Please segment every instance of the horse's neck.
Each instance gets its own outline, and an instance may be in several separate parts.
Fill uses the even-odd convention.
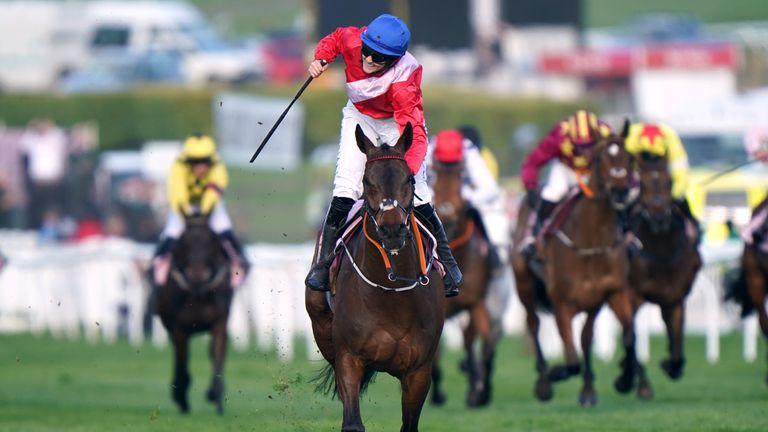
[[[668,230],[654,233],[650,222],[643,217],[639,217],[640,221],[638,225],[637,235],[642,242],[644,248],[653,251],[662,251],[668,253],[671,251],[670,247],[680,247],[679,243],[687,238],[685,234],[685,222],[682,216],[673,210],[672,219]]]
[[[616,239],[618,230],[618,218],[615,210],[611,204],[610,200],[603,194],[590,199],[585,197],[581,198],[574,209],[572,216],[568,218],[568,223],[566,228],[568,236],[575,242],[583,247],[605,245]]]

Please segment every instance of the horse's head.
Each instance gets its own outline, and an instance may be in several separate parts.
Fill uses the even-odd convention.
[[[625,149],[625,140],[628,130],[628,121],[621,135],[611,134],[605,137],[596,137],[596,143],[592,158],[592,170],[590,185],[596,193],[608,195],[613,206],[618,209],[624,209],[628,204],[630,181],[632,170],[632,155]]]
[[[218,236],[210,229],[207,216],[187,216],[185,229],[174,249],[173,256],[174,267],[180,272],[186,282],[191,285],[199,287],[212,282],[221,271],[227,271],[226,260]]]
[[[668,231],[671,225],[673,204],[671,192],[672,183],[666,158],[643,152],[637,160],[639,170],[640,182],[640,201],[641,215],[648,223],[653,233],[657,234]]]
[[[404,155],[412,143],[413,133],[412,126],[408,122],[395,146],[384,144],[377,147],[365,135],[359,124],[355,131],[358,147],[367,157],[363,180],[363,189],[364,208],[371,216],[376,226],[376,234],[384,249],[394,254],[403,248],[410,233],[410,218],[413,210],[415,179],[405,160]]]
[[[447,237],[450,238],[454,237],[461,218],[466,212],[466,204],[461,194],[463,182],[464,162],[462,161],[449,163],[439,161],[435,159],[432,165],[435,176],[434,187],[434,205],[440,219],[443,224]]]

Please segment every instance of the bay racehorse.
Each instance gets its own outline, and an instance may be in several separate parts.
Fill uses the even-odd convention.
[[[432,364],[442,331],[445,302],[442,282],[422,251],[423,237],[419,234],[414,213],[414,178],[403,157],[413,139],[412,127],[409,122],[394,147],[384,144],[377,147],[365,135],[360,126],[356,128],[357,145],[367,158],[363,180],[362,226],[344,247],[337,274],[330,279],[331,294],[305,289],[306,307],[311,320],[314,336],[321,353],[328,363],[325,371],[326,389],[338,395],[343,405],[342,431],[364,431],[360,411],[360,395],[376,372],[386,372],[398,379],[401,385],[402,431],[417,431],[421,411],[430,387]]]
[[[471,407],[485,406],[490,402],[491,392],[491,374],[497,339],[491,332],[491,322],[486,302],[491,274],[490,265],[488,261],[488,245],[479,228],[466,199],[461,196],[463,182],[464,162],[446,163],[434,160],[432,165],[434,174],[434,204],[445,229],[451,250],[464,276],[461,291],[457,297],[448,299],[446,303],[446,319],[465,311],[469,313],[469,321],[463,330],[465,355],[463,366],[468,376],[469,386],[465,404]],[[442,375],[439,365],[439,356],[435,357],[433,372],[432,402],[436,404],[444,404],[446,397],[440,386]],[[482,343],[480,354],[476,353],[478,338]]]
[[[196,333],[211,332],[209,354],[213,362],[213,374],[206,398],[215,405],[218,413],[223,413],[223,401],[224,387],[223,370],[227,346],[227,324],[233,293],[230,283],[230,267],[228,257],[219,238],[209,227],[207,217],[186,217],[186,228],[172,250],[172,267],[165,285],[157,287],[157,312],[172,341],[174,350],[174,377],[172,383],[172,397],[183,414],[189,412],[188,391],[191,379],[188,368],[190,337]]]
[[[673,201],[671,193],[672,182],[666,158],[643,153],[637,158],[640,183],[640,198],[630,213],[630,222],[632,230],[642,244],[642,248],[631,260],[629,280],[632,291],[632,304],[635,311],[646,301],[659,305],[667,329],[669,357],[661,361],[661,367],[670,378],[679,379],[682,375],[685,360],[683,351],[684,302],[691,289],[696,275],[702,264],[695,234],[689,234],[685,216]],[[642,399],[652,398],[652,390],[643,366],[639,365],[638,396]]]
[[[550,400],[553,394],[552,383],[566,379],[581,372],[584,380],[578,401],[584,406],[592,406],[598,401],[595,390],[591,348],[594,322],[603,304],[607,303],[621,323],[625,356],[621,363],[623,371],[613,384],[620,393],[630,392],[634,384],[637,363],[634,345],[633,315],[627,279],[629,263],[617,212],[626,206],[633,158],[624,147],[625,129],[621,136],[613,134],[607,137],[600,137],[597,131],[591,131],[596,142],[592,154],[589,178],[586,182],[580,179],[581,194],[556,210],[551,219],[565,218],[561,224],[543,228],[537,243],[538,254],[543,258],[543,271],[538,279],[528,261],[516,247],[512,256],[519,296],[526,310],[528,327],[534,341],[538,376],[534,394],[542,401]],[[565,363],[549,367],[544,359],[538,339],[539,321],[536,311],[539,305],[552,309],[565,350]],[[588,315],[581,334],[581,345],[583,353],[583,369],[574,345],[571,320],[582,310]],[[522,241],[531,209],[522,205],[514,237],[516,244]]]
[[[763,225],[756,230],[752,244],[745,244],[742,255],[737,277],[726,285],[726,298],[739,302],[742,308],[741,314],[744,317],[757,312],[759,324],[765,339],[768,343],[768,314],[766,302],[768,298],[768,245],[768,240],[766,236],[768,229],[765,225],[768,221],[762,221]],[[768,205],[768,198],[754,209],[753,218]],[[768,373],[765,380],[768,385]]]

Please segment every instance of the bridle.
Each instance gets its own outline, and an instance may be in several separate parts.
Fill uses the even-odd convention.
[[[398,200],[390,198],[385,198],[380,201],[378,209],[373,210],[370,206],[367,200],[363,200],[362,208],[365,216],[370,218],[374,224],[377,235],[381,241],[382,232],[381,227],[376,220],[379,215],[385,212],[393,210],[398,210],[403,213],[404,225],[408,233],[411,232],[411,217],[414,210],[414,202],[413,198],[406,208]],[[374,162],[386,160],[397,160],[406,161],[405,157],[401,155],[381,155],[369,159],[366,163],[366,167],[370,166]],[[415,196],[415,179],[411,177],[412,196]],[[399,251],[387,251],[394,255]]]
[[[370,285],[386,291],[400,292],[410,290],[419,285],[428,285],[430,281],[428,275],[432,267],[432,257],[428,260],[424,257],[422,238],[414,212],[414,199],[408,206],[404,206],[396,200],[391,198],[386,198],[381,201],[378,209],[372,210],[367,200],[363,199],[363,225],[362,230],[366,240],[373,244],[380,253],[386,269],[387,279],[391,282],[406,282],[410,285],[399,287],[390,287],[384,286],[370,280],[356,263],[346,244],[342,243],[343,248],[353,267],[361,279]],[[385,251],[381,240],[382,230],[376,219],[379,214],[393,210],[399,211],[403,213],[405,220],[406,238],[415,237],[417,252],[419,259],[420,274],[415,278],[402,277],[395,274],[388,255],[397,255],[400,249]],[[404,156],[398,155],[382,155],[368,159],[366,167],[375,162],[385,160],[401,160],[405,162]],[[377,239],[372,238],[367,232],[366,224],[369,219],[374,223]],[[413,196],[415,196],[415,179],[411,176],[411,186],[414,191]]]

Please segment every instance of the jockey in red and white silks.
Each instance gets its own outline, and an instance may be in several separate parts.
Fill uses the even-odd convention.
[[[349,101],[342,111],[340,144],[334,181],[333,197],[323,225],[317,261],[304,281],[311,290],[328,291],[329,268],[333,255],[333,247],[345,218],[353,203],[363,195],[362,181],[367,157],[358,150],[355,134],[356,125],[360,125],[367,137],[377,145],[394,145],[409,122],[413,128],[413,141],[404,158],[415,177],[414,213],[431,227],[437,241],[438,254],[446,269],[445,286],[446,296],[456,296],[462,279],[460,271],[452,256],[443,228],[431,204],[432,193],[426,182],[424,162],[427,145],[427,135],[424,117],[421,87],[422,67],[407,49],[410,39],[410,31],[402,20],[389,14],[382,14],[365,27],[341,27],[319,41],[314,54],[314,60],[309,67],[309,74],[315,78],[322,74],[337,57],[341,56],[345,64],[346,88]]]
[[[366,135],[375,143],[395,144],[407,122],[413,125],[413,142],[405,157],[408,165],[416,177],[416,205],[431,202],[431,190],[427,185],[423,163],[427,146],[427,137],[422,102],[421,85],[422,67],[408,51],[387,69],[377,73],[366,73],[361,60],[361,35],[366,28],[345,27],[338,29],[320,41],[315,51],[314,59],[322,59],[330,63],[339,55],[343,57],[346,67],[346,88],[349,100],[342,112],[341,133],[333,195],[358,200],[362,193],[362,178],[365,165],[365,155],[358,150],[355,137],[355,127],[359,123]]]

